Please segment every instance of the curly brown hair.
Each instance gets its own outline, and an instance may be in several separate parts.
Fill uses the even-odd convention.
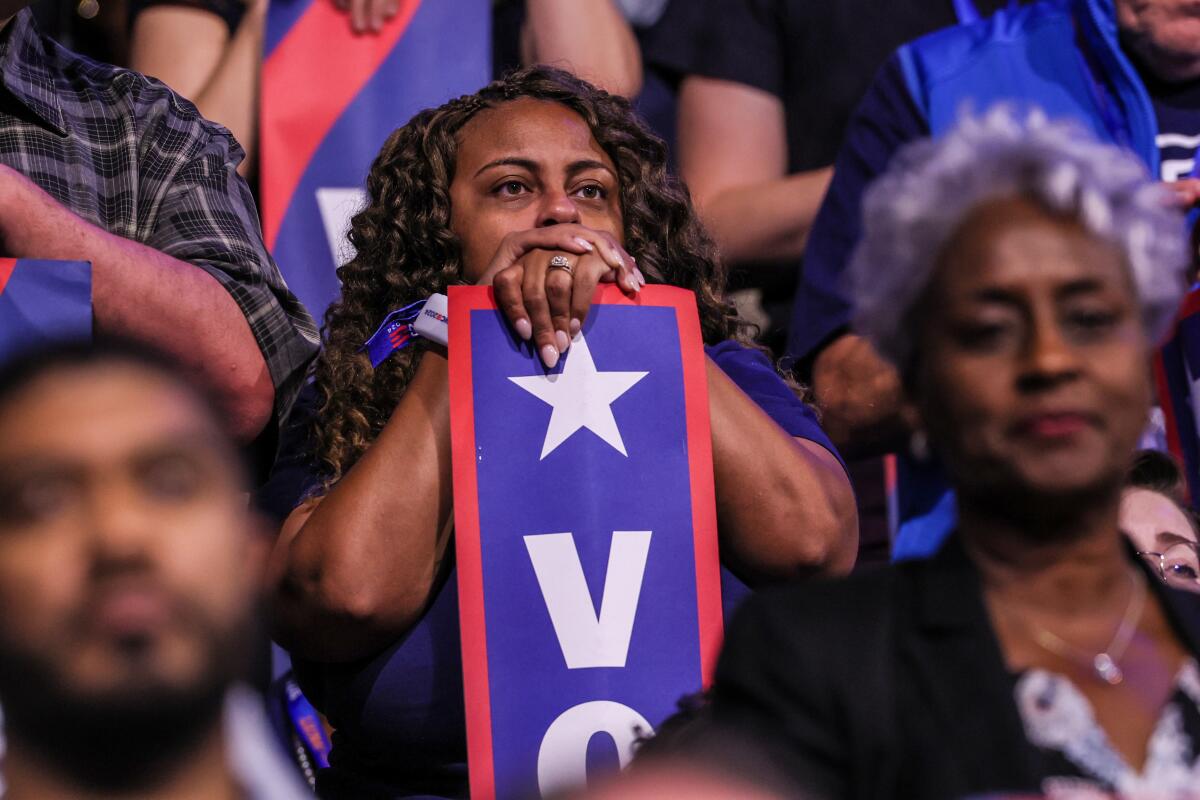
[[[724,299],[725,275],[712,241],[699,222],[685,186],[667,170],[667,146],[636,117],[627,99],[612,95],[564,71],[541,65],[518,70],[476,92],[424,111],[390,135],[373,164],[367,180],[369,205],[353,218],[349,236],[357,255],[338,270],[342,297],[325,312],[325,347],[314,368],[319,404],[316,426],[317,454],[327,487],[345,473],[379,434],[416,369],[422,351],[418,348],[401,349],[375,370],[361,346],[388,312],[464,282],[459,239],[451,230],[450,185],[453,179],[459,132],[478,112],[524,97],[559,103],[579,114],[617,167],[626,249],[634,255],[648,282],[679,286],[695,292],[704,342],[711,344],[731,338],[749,342],[748,327]]]

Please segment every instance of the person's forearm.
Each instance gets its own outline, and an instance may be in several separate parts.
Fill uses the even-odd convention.
[[[415,624],[427,607],[448,542],[452,484],[447,360],[443,355],[427,353],[383,431],[350,471],[336,483],[300,526],[286,525],[272,557],[275,633],[278,640],[296,654],[326,663],[362,658],[389,644]]]
[[[177,260],[143,244],[109,233],[86,222],[39,191],[21,193],[19,200],[9,193],[0,212],[8,221],[4,249],[12,257],[91,261],[94,318],[97,331],[143,341],[171,355],[213,389],[224,404],[233,433],[248,442],[262,430],[273,412],[274,387],[263,357],[245,316],[230,294],[213,277],[196,266]]]
[[[717,242],[724,259],[731,264],[793,261],[802,255],[811,228],[832,176],[832,167],[792,175],[768,182],[721,190],[701,204],[701,215]]]
[[[710,360],[708,370],[717,507],[723,558],[746,580],[752,582],[790,577],[811,572],[844,573],[850,569],[856,557],[858,533],[856,506],[848,478],[835,457],[819,445],[790,437]]]
[[[246,153],[246,157],[237,168],[240,174],[246,175],[254,159],[257,139],[257,103],[266,8],[264,3],[253,3],[247,9],[233,37],[226,47],[221,59],[194,101],[203,116],[223,125],[231,131]]]
[[[639,46],[628,23],[611,0],[526,0],[527,18],[526,29],[531,47],[529,62],[560,66],[614,94],[632,97],[640,91],[642,79],[642,65]]]
[[[881,358],[866,340],[853,334],[846,334],[829,344],[817,357],[813,365],[812,386],[817,406],[821,409],[823,427],[845,458],[857,458],[882,455],[906,447],[910,430],[902,415],[902,390],[898,372]]]
[[[778,95],[740,82],[690,75],[683,79],[679,90],[677,159],[702,218],[713,234],[727,264],[769,264],[795,261],[801,254],[833,173],[830,167],[789,174],[786,107]]]

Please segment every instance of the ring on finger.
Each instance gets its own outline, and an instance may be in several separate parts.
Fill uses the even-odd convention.
[[[568,258],[564,255],[559,254],[553,256],[549,261],[548,270],[560,270],[564,271],[571,276],[573,268]]]

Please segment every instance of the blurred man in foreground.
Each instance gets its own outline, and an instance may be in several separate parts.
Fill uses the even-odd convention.
[[[0,366],[0,694],[8,741],[4,770],[10,800],[35,797],[212,798],[291,798],[306,794],[273,745],[254,697],[235,685],[244,672],[265,545],[245,502],[245,474],[234,446],[209,401],[197,393],[167,361],[124,345],[65,346]]]

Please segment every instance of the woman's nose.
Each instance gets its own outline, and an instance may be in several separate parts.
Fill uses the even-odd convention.
[[[1062,379],[1077,375],[1079,370],[1078,354],[1063,330],[1058,325],[1047,320],[1035,323],[1030,330],[1023,355],[1024,367],[1022,371],[1026,383],[1039,385],[1047,383],[1056,383]]]
[[[538,227],[567,223],[579,223],[581,219],[578,207],[572,198],[564,191],[546,192],[543,198],[542,206],[539,210]]]

